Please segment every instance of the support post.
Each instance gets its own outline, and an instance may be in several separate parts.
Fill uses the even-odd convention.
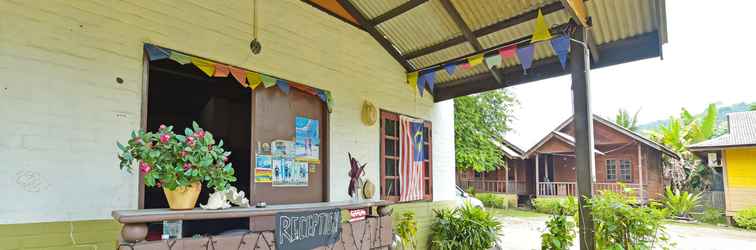
[[[572,81],[573,105],[575,133],[575,150],[578,193],[579,211],[579,216],[580,250],[595,250],[595,233],[593,220],[590,209],[585,207],[587,199],[591,198],[592,194],[592,188],[594,165],[593,119],[590,104],[590,89],[589,76],[590,64],[588,49],[582,44],[571,41],[570,66]],[[587,41],[587,32],[585,27],[578,26],[572,35],[573,39],[584,42]]]
[[[639,170],[639,185],[640,183],[639,190],[639,198],[642,204],[646,202],[647,199],[644,195],[644,180],[643,171],[642,150],[642,146],[640,143],[636,143],[638,144],[638,163],[637,163]]]
[[[535,165],[536,183],[536,196],[540,195],[540,187],[539,170],[540,166],[539,165],[539,159],[540,155],[537,153],[535,155]]]
[[[509,193],[509,178],[510,164],[507,163],[505,175],[505,182],[504,193]]]

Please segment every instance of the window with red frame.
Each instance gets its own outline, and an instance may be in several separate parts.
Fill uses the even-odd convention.
[[[400,114],[382,110],[380,113],[380,154],[381,166],[380,171],[381,181],[380,185],[381,193],[381,200],[399,201],[399,192],[401,184],[399,177],[399,118]],[[425,121],[423,130],[424,146],[423,151],[425,155],[423,165],[423,182],[425,193],[424,200],[432,200],[432,146],[432,127],[430,121]]]

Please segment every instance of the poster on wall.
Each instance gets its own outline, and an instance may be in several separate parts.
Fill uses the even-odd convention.
[[[292,157],[274,156],[272,160],[273,175],[272,182],[272,186],[285,187],[308,186],[309,173],[308,168],[308,163],[304,162],[294,161]]]
[[[271,144],[271,149],[270,150],[273,156],[277,156],[293,158],[295,153],[294,150],[294,142],[286,140],[274,140]]]
[[[317,120],[311,119],[304,117],[297,116],[295,120],[295,136],[296,134],[295,146],[296,160],[313,163],[320,163],[319,154],[320,154],[319,149],[320,144],[319,135],[319,121]]]
[[[270,155],[256,155],[255,180],[256,183],[271,183],[273,178],[272,169],[272,160]]]

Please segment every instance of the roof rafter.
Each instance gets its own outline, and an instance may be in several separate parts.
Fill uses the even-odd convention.
[[[389,20],[406,12],[428,1],[429,0],[411,0],[404,3],[382,14],[375,17],[369,21],[371,25],[375,25],[374,26]]]
[[[383,34],[376,29],[375,25],[370,24],[370,23],[362,13],[348,0],[338,0],[339,3],[346,9],[349,14],[353,16],[363,28],[365,30],[385,49],[396,61],[400,63],[407,72],[414,71],[413,67],[402,57],[400,53]]]
[[[590,54],[594,62],[598,61],[600,57],[600,54],[594,37],[594,33],[593,29],[589,28],[588,31],[588,41],[585,41],[590,51]],[[576,23],[583,25],[582,19],[580,16],[567,0],[560,0],[561,3],[565,9],[565,10]],[[590,20],[589,18],[586,25],[590,25]],[[577,3],[583,4],[579,0]]]
[[[477,38],[472,32],[468,26],[464,21],[457,9],[453,5],[450,0],[441,0],[441,4],[460,30],[461,30],[466,40],[471,44],[475,51],[482,52],[483,48]],[[501,76],[495,69],[491,67],[487,67],[498,84],[502,84]]]
[[[518,15],[511,18],[500,21],[481,28],[471,32],[476,37],[481,37],[507,28],[535,19],[540,9],[544,15],[546,15],[564,9],[564,6],[559,2],[553,2],[555,3],[548,4],[540,8],[532,10]],[[466,41],[464,34],[459,36],[454,37],[446,41],[421,49],[404,54],[404,60],[409,60],[435,52],[460,44]]]

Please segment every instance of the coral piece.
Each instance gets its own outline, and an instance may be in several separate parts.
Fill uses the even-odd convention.
[[[220,191],[216,191],[209,196],[207,204],[200,204],[200,207],[204,209],[213,210],[229,208],[232,206],[227,202],[226,196],[226,192]]]

